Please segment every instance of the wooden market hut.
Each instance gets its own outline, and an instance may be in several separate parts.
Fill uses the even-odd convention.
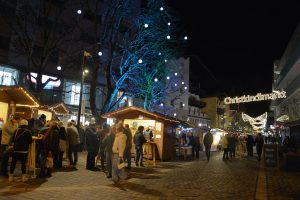
[[[39,107],[38,111],[38,115],[44,114],[48,120],[52,119],[56,119],[59,116],[65,115],[69,114],[69,111],[66,105],[62,102],[51,105],[44,105],[40,107]]]
[[[176,153],[175,146],[175,140],[176,140],[175,136],[177,127],[180,123],[180,121],[174,118],[160,114],[147,111],[143,109],[132,106],[126,107],[103,115],[100,117],[107,118],[114,118],[118,120],[123,120],[123,124],[129,124],[131,130],[134,137],[134,135],[139,125],[145,126],[145,130],[149,125],[153,131],[154,135],[154,142],[156,146],[156,154],[158,154],[158,158],[163,161],[170,160],[174,158]]]
[[[32,112],[32,108],[40,107],[37,99],[28,91],[24,88],[20,86],[0,86],[0,116],[4,121],[4,122],[11,116],[17,113],[22,117],[27,119],[31,118]]]

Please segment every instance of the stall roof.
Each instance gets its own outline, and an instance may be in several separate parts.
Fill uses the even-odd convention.
[[[52,111],[56,114],[69,114],[69,111],[66,105],[62,102],[61,103],[57,103],[52,105],[46,105],[39,107],[42,109],[44,109]]]
[[[20,86],[0,86],[0,101],[4,102],[9,103],[12,101],[14,101],[15,102],[17,106],[24,106],[35,107],[39,107],[39,104],[37,99],[28,91],[24,88]]]
[[[129,119],[139,118],[140,115],[144,116],[148,118],[163,121],[169,121],[175,123],[181,123],[181,121],[171,117],[157,113],[151,112],[137,107],[131,106],[130,107],[126,107],[119,110],[113,111],[112,112],[101,115],[101,117],[105,118],[109,118],[126,119],[131,118]]]

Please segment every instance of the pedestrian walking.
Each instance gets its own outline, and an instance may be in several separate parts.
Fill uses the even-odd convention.
[[[261,133],[258,133],[256,138],[255,139],[255,143],[258,156],[258,161],[262,160],[261,159],[261,156],[264,143],[264,141],[263,137]]]
[[[252,157],[253,157],[253,152],[254,140],[252,135],[248,134],[246,138],[246,145],[248,158],[249,156]]]
[[[210,159],[210,154],[211,146],[213,142],[213,136],[211,132],[209,131],[205,134],[203,142],[205,147],[205,151],[207,159],[208,162]]]
[[[228,155],[229,143],[228,138],[228,134],[227,134],[223,137],[222,141],[223,155],[223,160],[228,159],[229,159]]]

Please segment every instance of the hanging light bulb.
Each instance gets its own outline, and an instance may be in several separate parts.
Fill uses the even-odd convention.
[[[169,78],[171,77],[167,76],[167,80],[171,79]]]
[[[167,39],[169,40],[171,38],[170,35],[167,35]]]
[[[174,116],[177,116],[177,113],[174,113]]]
[[[62,69],[61,66],[57,66],[57,70],[60,71]]]
[[[147,23],[143,25],[145,26],[143,27],[148,28],[148,24]]]
[[[176,76],[179,74],[176,72],[173,74]]]
[[[103,54],[100,50],[98,53],[99,56],[102,56]]]
[[[78,13],[79,15],[83,13],[82,12],[79,8],[77,11],[77,15]]]
[[[177,84],[177,83],[175,83],[174,85],[176,88]]]
[[[189,38],[186,36],[184,36],[184,40],[187,40]]]
[[[184,85],[184,82],[180,83],[183,85]]]
[[[165,105],[162,103],[159,105],[162,107]]]
[[[160,51],[158,54],[160,57],[162,55]]]
[[[170,24],[172,23],[168,22],[168,26],[172,25]]]
[[[143,62],[142,59],[139,59],[138,62],[139,63],[141,64]]]
[[[164,62],[167,62],[169,60],[165,59]]]
[[[160,11],[163,11],[164,9],[164,7],[160,7]]]
[[[187,90],[187,87],[185,85],[184,89]]]
[[[156,78],[153,80],[156,82],[159,80]]]

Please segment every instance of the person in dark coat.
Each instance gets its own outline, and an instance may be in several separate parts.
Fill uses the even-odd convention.
[[[236,135],[230,134],[229,139],[228,137],[229,141],[229,147],[228,145],[229,149],[229,155],[230,159],[233,159],[235,157],[236,147],[237,140],[235,136]]]
[[[210,159],[210,154],[211,146],[213,142],[213,134],[212,136],[211,132],[207,132],[204,137],[203,144],[204,142],[205,149],[207,160],[208,162]]]
[[[135,158],[136,166],[139,166],[140,163],[140,166],[144,167],[143,162],[143,145],[146,141],[146,140],[143,134],[144,127],[143,126],[139,126],[137,131],[134,136],[134,141],[136,153]]]
[[[116,125],[113,125],[110,129],[110,130],[107,134],[103,140],[103,147],[105,151],[106,161],[106,166],[108,174],[107,173],[107,178],[112,178],[112,149],[116,132]]]
[[[254,140],[252,135],[248,134],[246,139],[246,143],[247,151],[248,156],[253,157],[253,152]]]
[[[88,153],[87,155],[86,168],[86,169],[91,170],[95,170],[96,168],[95,164],[95,159],[97,155],[99,148],[99,140],[96,133],[96,125],[94,124],[92,125],[86,129],[86,149]]]
[[[26,174],[26,163],[28,155],[29,146],[32,142],[32,137],[31,133],[29,129],[27,129],[28,125],[28,124],[27,120],[23,119],[22,119],[19,127],[14,133],[11,138],[11,145],[12,143],[14,148],[11,165],[10,167],[9,182],[13,182],[13,175],[16,165],[16,163],[19,159],[21,162],[22,176],[22,180],[23,182],[28,180]]]
[[[67,135],[65,127],[63,126],[63,122],[59,122],[58,124],[59,130],[59,150],[58,163],[58,167],[60,168],[62,167],[63,159],[64,152],[66,151],[67,147],[67,140],[66,142]]]
[[[127,161],[127,168],[130,169],[131,169],[131,157],[132,141],[132,133],[130,129],[128,124],[125,124],[124,133],[126,136],[127,137],[125,150],[124,153],[124,161]]]
[[[104,163],[105,157],[105,151],[103,145],[103,140],[109,131],[110,128],[108,124],[104,123],[102,127],[102,130],[97,131],[97,135],[99,140],[99,146],[98,157],[100,158],[102,171],[105,171]]]
[[[262,160],[261,159],[261,156],[264,143],[264,141],[263,137],[261,133],[258,133],[256,138],[255,139],[256,148],[258,156],[258,161]]]
[[[57,169],[58,167],[59,169],[59,152],[60,154],[59,145],[59,133],[58,122],[54,121],[53,120],[50,124],[50,127],[47,132],[44,139],[45,151],[45,156],[49,155],[50,151],[51,152],[53,159],[53,167]],[[49,171],[48,175],[51,176],[51,172]]]

